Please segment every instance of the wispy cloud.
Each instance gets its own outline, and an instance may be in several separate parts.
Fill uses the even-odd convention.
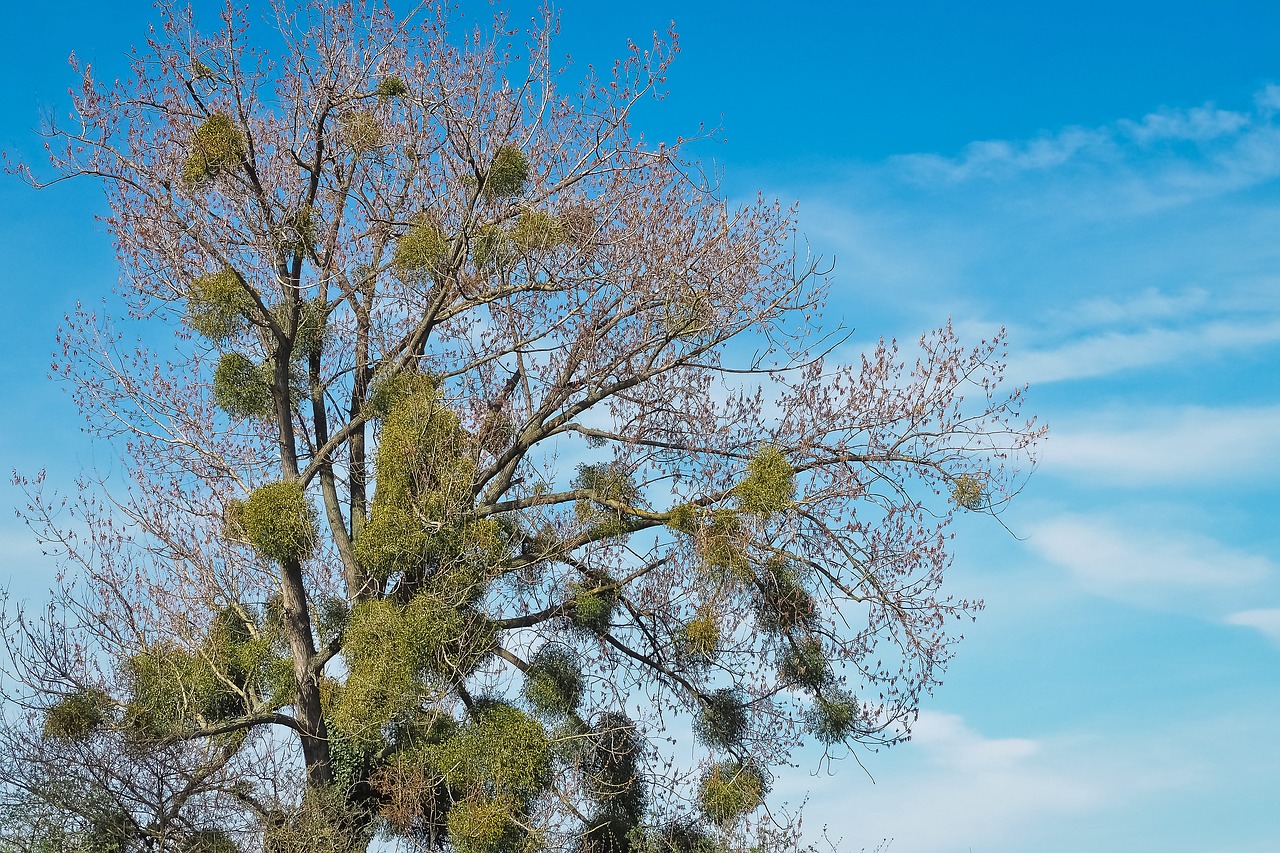
[[[1274,155],[1278,130],[1271,120],[1276,110],[1270,89],[1258,94],[1253,112],[1227,111],[1209,104],[1183,109],[1160,109],[1137,120],[1125,119],[1095,128],[1073,126],[1029,140],[983,140],[970,143],[958,155],[912,154],[892,158],[891,165],[913,180],[954,184],[983,179],[1008,179],[1029,172],[1046,172],[1072,165],[1136,166],[1139,153],[1149,175],[1152,155],[1169,148],[1168,165],[1187,156],[1185,150],[1174,151],[1175,146],[1190,144],[1199,147],[1202,158],[1218,167],[1214,186],[1236,186],[1273,176],[1280,165]],[[1188,173],[1160,171],[1171,187],[1187,183]],[[1212,185],[1197,181],[1202,190]]]
[[[1111,422],[1075,428],[1069,423],[1056,423],[1053,437],[1044,450],[1041,468],[1047,474],[1065,475],[1089,484],[1134,486],[1179,484],[1196,489],[1205,484],[1273,477],[1280,473],[1280,406],[1223,408],[1193,407],[1128,410],[1107,420]]]
[[[1028,546],[1042,558],[1067,570],[1086,589],[1099,594],[1142,598],[1158,596],[1170,589],[1195,592],[1236,587],[1261,581],[1274,573],[1276,566],[1265,557],[1239,550],[1206,536],[1177,530],[1126,527],[1110,520],[1078,515],[1065,515],[1031,525]]]
[[[1255,629],[1274,642],[1280,643],[1280,608],[1265,608],[1240,611],[1228,615],[1224,621],[1229,624]]]
[[[1046,739],[985,736],[956,714],[922,711],[912,742],[900,750],[916,758],[910,770],[896,772],[852,796],[838,785],[816,792],[805,815],[808,826],[827,824],[832,837],[842,836],[846,848],[872,847],[882,838],[892,838],[891,853],[922,853],[944,850],[1006,850],[1033,849],[1046,824],[1110,811],[1154,791],[1191,786],[1195,775],[1174,758],[1154,767],[1137,754],[1121,754],[1097,740],[1063,736]]]

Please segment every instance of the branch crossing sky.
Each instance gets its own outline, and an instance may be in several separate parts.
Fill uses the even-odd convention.
[[[797,802],[810,790],[805,827],[854,851],[892,837],[891,853],[1055,851],[1276,851],[1280,841],[1280,489],[1280,3],[876,3],[651,2],[632,5],[566,1],[558,51],[602,66],[674,19],[682,41],[666,101],[643,106],[636,118],[650,140],[697,132],[700,121],[722,130],[695,148],[734,199],[764,194],[800,202],[801,232],[814,252],[837,259],[831,314],[857,331],[840,355],[853,359],[881,335],[909,340],[950,317],[967,339],[1009,328],[1011,379],[1032,384],[1030,408],[1052,425],[1042,464],[1005,520],[1013,535],[981,516],[960,521],[952,591],[987,599],[942,687],[926,702],[912,744],[861,758],[874,782],[849,760],[830,778],[812,755],[774,788]],[[82,438],[68,397],[45,376],[60,316],[109,292],[116,277],[100,188],[83,182],[36,193],[12,179],[0,182],[0,275],[3,279],[0,464],[27,472],[43,467],[64,487],[85,467],[110,473],[111,457]],[[110,74],[125,73],[125,48],[142,40],[154,15],[149,3],[69,0],[54,7],[7,3],[0,67],[0,148],[37,160],[40,111],[66,115],[70,51]],[[19,522],[0,517],[1,585],[37,601],[54,571]]]

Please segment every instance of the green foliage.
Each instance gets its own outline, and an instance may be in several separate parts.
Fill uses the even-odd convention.
[[[956,478],[953,485],[951,497],[953,502],[958,506],[965,509],[976,510],[981,509],[985,500],[985,490],[980,482],[970,475],[965,474]]]
[[[520,830],[514,819],[517,813],[516,805],[510,798],[500,797],[472,796],[457,802],[449,811],[447,821],[450,842],[455,853],[497,853],[511,848],[520,835]]]
[[[275,413],[271,389],[273,374],[270,363],[256,364],[241,353],[232,351],[223,354],[215,370],[212,392],[214,402],[229,415],[236,418],[267,419]]]
[[[703,526],[699,540],[699,552],[704,566],[713,576],[734,578],[740,581],[754,581],[753,567],[743,548],[743,531],[739,512],[727,508],[713,511],[711,521]]]
[[[304,206],[285,215],[279,224],[277,231],[281,246],[285,251],[305,254],[314,250],[316,238],[315,210],[310,206]]]
[[[298,324],[294,336],[293,357],[305,361],[313,355],[319,355],[322,351],[327,333],[327,306],[322,296],[318,298],[302,302],[299,308]]]
[[[814,703],[806,712],[805,728],[821,742],[827,745],[833,745],[841,742],[856,731],[859,715],[857,701],[849,692],[839,689],[827,689],[816,695]]]
[[[226,832],[216,829],[201,829],[192,834],[181,847],[181,853],[240,853],[240,849]]]
[[[529,179],[531,168],[528,159],[517,146],[506,144],[498,147],[483,183],[485,194],[490,198],[514,197],[522,193]]]
[[[721,640],[721,628],[716,614],[709,610],[698,613],[694,618],[682,626],[680,639],[683,653],[695,658],[706,660],[713,658],[719,648]]]
[[[785,683],[798,685],[814,690],[818,689],[829,683],[832,677],[831,666],[821,642],[817,637],[806,636],[796,640],[788,640],[780,657],[778,666],[779,676]]]
[[[699,709],[693,724],[694,735],[701,741],[712,748],[727,749],[737,746],[746,730],[748,724],[746,705],[741,692],[733,688],[722,688],[699,698]]]
[[[812,596],[804,587],[801,577],[793,567],[781,560],[772,560],[767,565],[758,582],[758,596],[756,604],[757,621],[761,628],[771,633],[784,634],[797,627],[807,627],[811,625],[818,610]]]
[[[646,833],[638,853],[717,853],[718,848],[714,838],[707,832],[701,828],[685,822],[672,821],[659,829]]]
[[[587,738],[582,758],[585,789],[604,813],[621,817],[635,823],[643,813],[646,801],[646,795],[641,771],[642,751],[641,739],[635,723],[621,712],[609,712],[600,715],[595,721]]]
[[[579,464],[573,484],[576,489],[587,491],[589,495],[577,501],[575,510],[579,520],[592,526],[593,535],[603,537],[618,536],[626,533],[625,512],[616,505],[631,506],[640,502],[641,496],[639,488],[635,485],[629,472],[619,465],[611,463],[594,465]]]
[[[439,225],[432,218],[423,216],[409,226],[396,243],[391,264],[397,274],[406,279],[439,274],[445,270],[450,250],[449,242]]]
[[[698,530],[699,524],[699,509],[696,504],[684,503],[674,507],[669,511],[666,526],[671,530],[693,536]]]
[[[232,268],[226,267],[219,271],[198,277],[192,283],[187,293],[187,320],[193,330],[212,341],[218,342],[234,336],[244,329],[247,318],[255,308],[253,297],[242,283],[238,274]]]
[[[587,818],[582,834],[576,839],[572,853],[628,853],[632,848],[632,838],[640,833],[635,821],[631,817],[604,811]]]
[[[130,697],[123,720],[126,727],[144,739],[165,738],[202,721],[215,721],[235,714],[243,706],[227,682],[203,654],[189,652],[170,644],[153,644],[128,657],[124,663],[124,674],[129,687]]]
[[[335,698],[333,718],[342,729],[359,738],[377,738],[385,725],[405,716],[421,698],[438,694],[444,684],[457,684],[474,672],[496,647],[497,632],[493,623],[471,608],[462,608],[426,591],[401,607],[391,600],[372,600],[361,602],[352,609],[342,652],[350,675]]]
[[[753,764],[745,764],[735,761],[727,761],[713,767],[701,784],[698,794],[699,802],[707,816],[714,822],[723,826],[729,825],[761,805],[768,790],[768,782],[763,772]]]
[[[733,490],[740,507],[744,512],[766,515],[781,511],[789,505],[796,491],[795,470],[787,461],[782,451],[772,445],[766,444],[759,448],[748,463],[746,478]]]
[[[517,257],[516,247],[509,233],[497,225],[485,225],[471,238],[470,247],[473,262],[478,270],[485,271],[507,269]]]
[[[215,112],[207,117],[193,132],[190,152],[183,166],[182,177],[184,182],[193,186],[204,182],[231,168],[240,165],[246,157],[247,149],[245,138],[241,130],[229,116],[221,112]]]
[[[513,706],[498,702],[478,703],[471,715],[457,730],[456,734],[424,749],[451,789],[463,796],[477,796],[523,804],[544,790],[550,779],[551,744],[546,729],[534,719]]]
[[[524,675],[523,695],[536,712],[546,717],[562,717],[574,712],[581,701],[583,690],[583,679],[580,665],[576,657],[569,649],[553,644],[546,644],[535,653]]]
[[[420,570],[426,563],[429,538],[426,530],[409,505],[380,500],[372,509],[371,516],[354,545],[354,557],[370,575],[383,581],[397,572]]]
[[[402,78],[395,76],[388,76],[380,81],[375,88],[374,93],[382,100],[403,98],[409,94],[409,88]]]
[[[282,564],[305,560],[312,553],[318,534],[316,509],[307,498],[301,481],[287,480],[261,486],[252,493],[247,500],[229,506],[229,519],[249,543],[266,559]]]
[[[603,634],[608,632],[618,602],[619,590],[606,576],[598,579],[589,579],[584,582],[569,582],[570,619],[575,626],[594,633]]]
[[[383,133],[377,119],[371,112],[364,110],[351,110],[342,114],[339,119],[342,139],[348,147],[358,155],[375,149],[383,145]]]
[[[557,217],[542,211],[529,209],[522,212],[508,233],[511,240],[523,252],[546,251],[561,245],[565,239],[564,229]]]
[[[216,76],[212,68],[198,58],[192,58],[190,65],[191,74],[194,79],[201,80],[214,79]]]
[[[271,853],[353,853],[366,849],[373,836],[373,813],[363,804],[349,799],[345,792],[332,785],[311,785],[306,788],[300,804],[291,808],[277,810],[267,816],[262,842],[262,849]]]
[[[65,695],[44,711],[42,735],[45,739],[68,741],[83,741],[110,722],[110,697],[100,689],[90,688]]]
[[[433,400],[439,397],[439,380],[429,375],[410,371],[403,371],[389,374],[380,374],[371,386],[366,409],[373,418],[385,420],[398,405],[404,404],[411,405],[415,398]]]

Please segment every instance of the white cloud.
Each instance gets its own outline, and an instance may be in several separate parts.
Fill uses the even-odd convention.
[[[1148,761],[1145,746],[1128,745],[1127,753],[1092,737],[1062,736],[1041,739],[989,737],[973,729],[957,714],[922,711],[912,742],[894,751],[894,758],[911,757],[910,768],[880,775],[875,785],[855,780],[856,793],[832,783],[816,790],[804,814],[812,837],[825,824],[832,839],[842,839],[845,849],[873,848],[882,838],[892,838],[891,853],[928,853],[945,850],[1009,851],[1036,848],[1036,839],[1056,820],[1074,821],[1116,809],[1155,791],[1189,786],[1195,778],[1176,758],[1164,758],[1161,767]],[[852,777],[857,768],[840,768]]]
[[[1224,621],[1229,624],[1255,629],[1272,641],[1280,643],[1280,608],[1265,608],[1241,611],[1228,615]]]
[[[1107,331],[1089,335],[1052,349],[1016,352],[1011,356],[1008,376],[1017,383],[1042,383],[1090,378],[1191,359],[1201,360],[1280,342],[1280,318],[1267,317],[1257,320],[1222,319],[1187,328],[1150,328],[1135,332]]]
[[[1250,116],[1237,112],[1218,109],[1209,104],[1204,106],[1181,110],[1167,109],[1149,114],[1139,121],[1123,120],[1116,124],[1120,132],[1140,144],[1145,145],[1166,141],[1185,141],[1204,142],[1237,133],[1251,123]]]
[[[1111,424],[1075,429],[1069,424],[1055,423],[1053,434],[1042,453],[1041,469],[1046,473],[1065,475],[1093,484],[1120,484],[1124,485],[1173,484],[1191,491],[1207,483],[1273,477],[1280,473],[1280,406],[1224,408],[1188,407],[1177,409],[1131,409],[1110,418]]]
[[[1210,590],[1217,591],[1258,582],[1272,574],[1276,567],[1264,557],[1232,548],[1206,536],[1181,531],[1123,528],[1110,521],[1080,516],[1067,515],[1031,525],[1028,546],[1046,560],[1067,570],[1082,586],[1095,593],[1147,599],[1171,589],[1194,592],[1201,595]]]

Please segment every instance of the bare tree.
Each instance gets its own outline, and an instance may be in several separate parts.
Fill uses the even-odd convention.
[[[88,176],[105,185],[122,275],[113,310],[76,313],[60,333],[57,366],[96,437],[120,451],[115,482],[88,475],[65,505],[30,478],[28,520],[66,567],[47,613],[38,619],[9,608],[8,795],[24,814],[101,802],[64,828],[78,848],[96,815],[119,818],[129,844],[172,849],[352,850],[367,846],[376,830],[411,843],[472,853],[573,846],[581,851],[702,850],[787,821],[764,805],[772,771],[807,737],[835,750],[899,741],[953,651],[947,624],[981,606],[941,594],[953,511],[999,512],[1042,430],[1020,415],[1021,392],[1000,392],[1002,340],[965,348],[946,325],[907,353],[886,342],[845,364],[820,324],[827,283],[819,261],[797,255],[794,213],[767,199],[732,207],[675,144],[647,145],[631,133],[629,113],[640,100],[661,95],[675,34],[572,86],[550,60],[554,18],[544,14],[522,38],[500,14],[490,27],[455,34],[435,7],[404,18],[377,4],[276,5],[263,35],[230,6],[207,35],[187,13],[163,7],[164,25],[134,57],[132,80],[106,85],[85,68],[71,118],[46,126],[53,175],[13,166],[35,186]],[[701,757],[680,762],[667,743],[690,726]],[[47,783],[62,766],[85,795]]]

